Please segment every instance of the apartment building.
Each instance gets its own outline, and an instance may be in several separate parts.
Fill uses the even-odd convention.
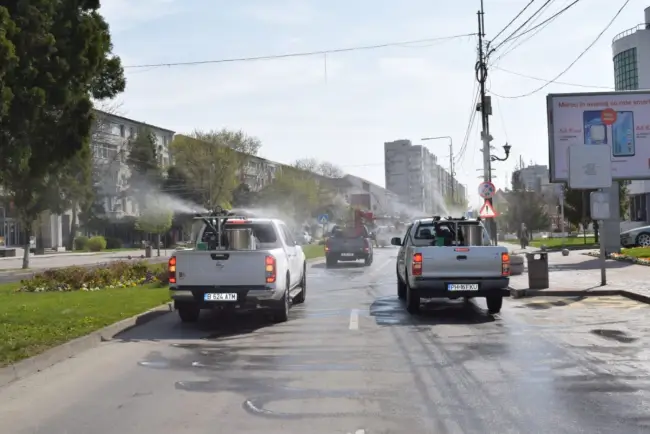
[[[447,202],[454,200],[459,203],[463,203],[466,198],[466,189],[448,171],[438,164],[437,159],[427,148],[421,145],[413,145],[410,140],[398,140],[384,143],[385,163],[385,178],[386,188],[397,195],[403,203],[415,210],[431,214],[442,212]]]
[[[139,132],[146,129],[154,135],[156,140],[158,163],[164,169],[171,164],[169,146],[173,139],[175,132],[164,128],[102,111],[96,109],[95,113],[97,121],[93,130],[91,144],[95,168],[99,173],[100,185],[99,192],[103,197],[105,209],[108,216],[112,218],[119,218],[127,216],[136,216],[138,212],[136,203],[123,195],[131,172],[127,164],[129,140],[134,139]]]
[[[644,22],[622,32],[613,38],[612,47],[615,87],[616,91],[644,89],[650,89],[650,6],[644,10]],[[646,223],[650,223],[650,181],[632,181],[628,186],[629,206],[629,220]]]

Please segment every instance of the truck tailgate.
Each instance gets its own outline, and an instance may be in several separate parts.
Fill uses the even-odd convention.
[[[415,253],[422,253],[422,277],[427,278],[493,278],[502,276],[502,254],[507,252],[506,248],[498,246],[477,246],[475,247],[426,247],[416,248]]]
[[[266,280],[265,261],[268,252],[264,251],[177,251],[175,254],[177,262],[177,286],[256,286],[265,285]]]

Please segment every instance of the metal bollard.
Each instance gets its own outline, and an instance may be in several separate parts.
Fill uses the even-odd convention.
[[[527,253],[526,255],[528,266],[528,271],[529,289],[549,289],[549,283],[548,254],[547,252],[539,252],[535,253]]]

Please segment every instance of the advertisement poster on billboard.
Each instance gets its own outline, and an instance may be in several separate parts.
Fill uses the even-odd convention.
[[[650,179],[650,91],[552,94],[547,96],[547,107],[549,140],[550,182],[566,182],[569,178],[569,147],[576,145],[607,145],[611,148],[612,168],[612,179],[616,180],[623,179],[627,180]]]

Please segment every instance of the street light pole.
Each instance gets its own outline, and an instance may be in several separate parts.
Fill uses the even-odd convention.
[[[451,182],[451,198],[455,203],[455,181],[454,183],[455,177],[454,166],[453,143],[453,138],[450,136],[438,136],[434,137],[430,137],[422,138],[421,141],[426,141],[444,139],[449,139],[449,159]]]

